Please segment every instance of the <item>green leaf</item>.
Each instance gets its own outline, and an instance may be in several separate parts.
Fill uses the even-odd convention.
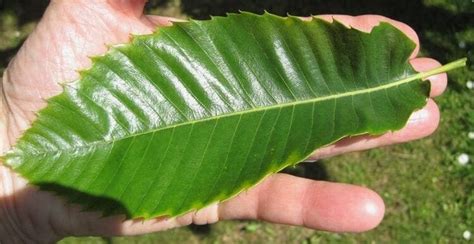
[[[66,196],[70,201],[84,204],[86,209],[101,210],[106,214],[125,213],[129,218],[164,216],[175,216],[233,196],[255,184],[270,174],[303,160],[316,149],[348,136],[367,134],[375,135],[402,128],[413,111],[425,106],[430,87],[422,78],[465,65],[464,59],[425,73],[416,73],[407,61],[416,44],[389,23],[381,23],[369,33],[347,28],[338,22],[331,23],[315,18],[307,22],[295,17],[283,18],[269,14],[259,15],[240,13],[205,21],[191,21],[161,28],[151,35],[135,36],[131,43],[112,47],[104,56],[93,58],[92,68],[81,72],[81,79],[66,85],[63,93],[48,100],[48,106],[39,112],[37,119],[5,157],[5,163],[33,183]]]

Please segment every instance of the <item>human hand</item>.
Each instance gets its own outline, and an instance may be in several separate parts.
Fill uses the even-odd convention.
[[[226,202],[212,205],[193,213],[170,219],[161,218],[147,221],[126,220],[121,216],[101,218],[100,213],[80,212],[80,206],[69,205],[51,193],[39,191],[6,167],[0,166],[0,240],[51,242],[67,235],[126,235],[146,233],[191,224],[204,224],[229,219],[257,219],[271,222],[305,226],[309,228],[339,232],[344,231],[358,232],[368,230],[378,225],[383,217],[384,207],[382,199],[371,190],[358,186],[309,180],[283,174],[273,175],[255,187]],[[142,15],[145,0],[109,0],[79,1],[53,0],[40,23],[24,44],[5,72],[1,88],[0,107],[0,154],[9,149],[21,133],[35,118],[34,112],[45,106],[44,100],[62,91],[58,83],[79,78],[76,70],[87,68],[91,63],[88,57],[104,53],[107,49],[106,44],[123,43],[129,41],[129,33],[140,34],[151,33],[156,27],[170,24],[169,18]],[[343,140],[331,146],[319,150],[313,155],[313,159],[417,139],[431,134],[438,125],[439,113],[435,103],[431,99],[425,108],[414,114],[405,128],[399,131],[376,137],[362,136]],[[368,31],[381,21],[388,21],[402,30],[418,44],[416,33],[406,25],[380,16],[367,15],[358,17],[325,15],[320,17],[329,20],[336,19],[355,28]],[[412,55],[412,65],[420,72],[440,65],[434,59],[416,58],[418,47]],[[428,78],[432,84],[431,96],[440,95],[445,88],[447,80],[445,73]]]

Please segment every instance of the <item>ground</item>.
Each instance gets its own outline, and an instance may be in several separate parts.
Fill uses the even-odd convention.
[[[448,89],[443,96],[436,99],[441,109],[442,117],[439,129],[433,136],[415,142],[345,155],[309,164],[303,164],[287,171],[307,177],[367,186],[380,193],[384,199],[387,209],[384,221],[377,229],[361,234],[333,234],[301,228],[250,221],[229,221],[207,226],[194,226],[142,236],[123,238],[66,238],[62,243],[219,243],[313,243],[342,242],[357,243],[388,242],[403,243],[408,241],[416,243],[469,243],[463,236],[464,231],[474,232],[474,139],[469,139],[468,132],[474,132],[474,90],[467,88],[467,82],[474,79],[473,53],[474,39],[474,4],[471,0],[389,0],[384,1],[370,0],[360,1],[338,0],[331,1],[309,0],[240,1],[234,0],[150,0],[146,10],[151,13],[179,17],[205,19],[212,15],[219,15],[240,10],[261,12],[265,9],[273,13],[299,15],[330,13],[362,14],[369,13],[381,14],[408,23],[419,33],[422,45],[421,56],[433,57],[444,63],[466,56],[470,61],[467,68],[456,70],[450,73]],[[0,0],[0,71],[4,69],[11,57],[39,19],[47,1],[33,0],[4,1]],[[458,157],[464,153],[471,158],[466,165],[459,164]]]

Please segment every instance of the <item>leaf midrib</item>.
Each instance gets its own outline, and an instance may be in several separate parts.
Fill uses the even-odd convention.
[[[83,148],[91,148],[98,145],[105,144],[115,143],[115,142],[143,135],[160,131],[207,121],[213,120],[217,120],[222,118],[252,113],[280,108],[315,103],[340,98],[351,96],[355,96],[374,92],[394,87],[418,80],[419,80],[460,67],[464,66],[467,60],[466,58],[463,58],[431,70],[424,72],[417,73],[400,80],[386,83],[382,85],[368,88],[335,94],[309,99],[261,107],[229,113],[219,115],[196,120],[183,122],[168,126],[158,128],[139,133],[132,134],[115,140],[108,140],[92,142],[86,145],[75,146],[73,147],[55,150],[45,150],[39,153],[32,153],[27,155],[35,156],[53,153],[63,152],[71,150],[79,150]],[[18,154],[18,151],[15,151],[14,154]]]

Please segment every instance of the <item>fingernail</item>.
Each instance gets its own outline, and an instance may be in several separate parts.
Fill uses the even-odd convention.
[[[413,113],[410,117],[408,121],[408,123],[417,123],[417,122],[426,120],[426,119],[429,115],[429,113],[427,109],[422,109]]]

